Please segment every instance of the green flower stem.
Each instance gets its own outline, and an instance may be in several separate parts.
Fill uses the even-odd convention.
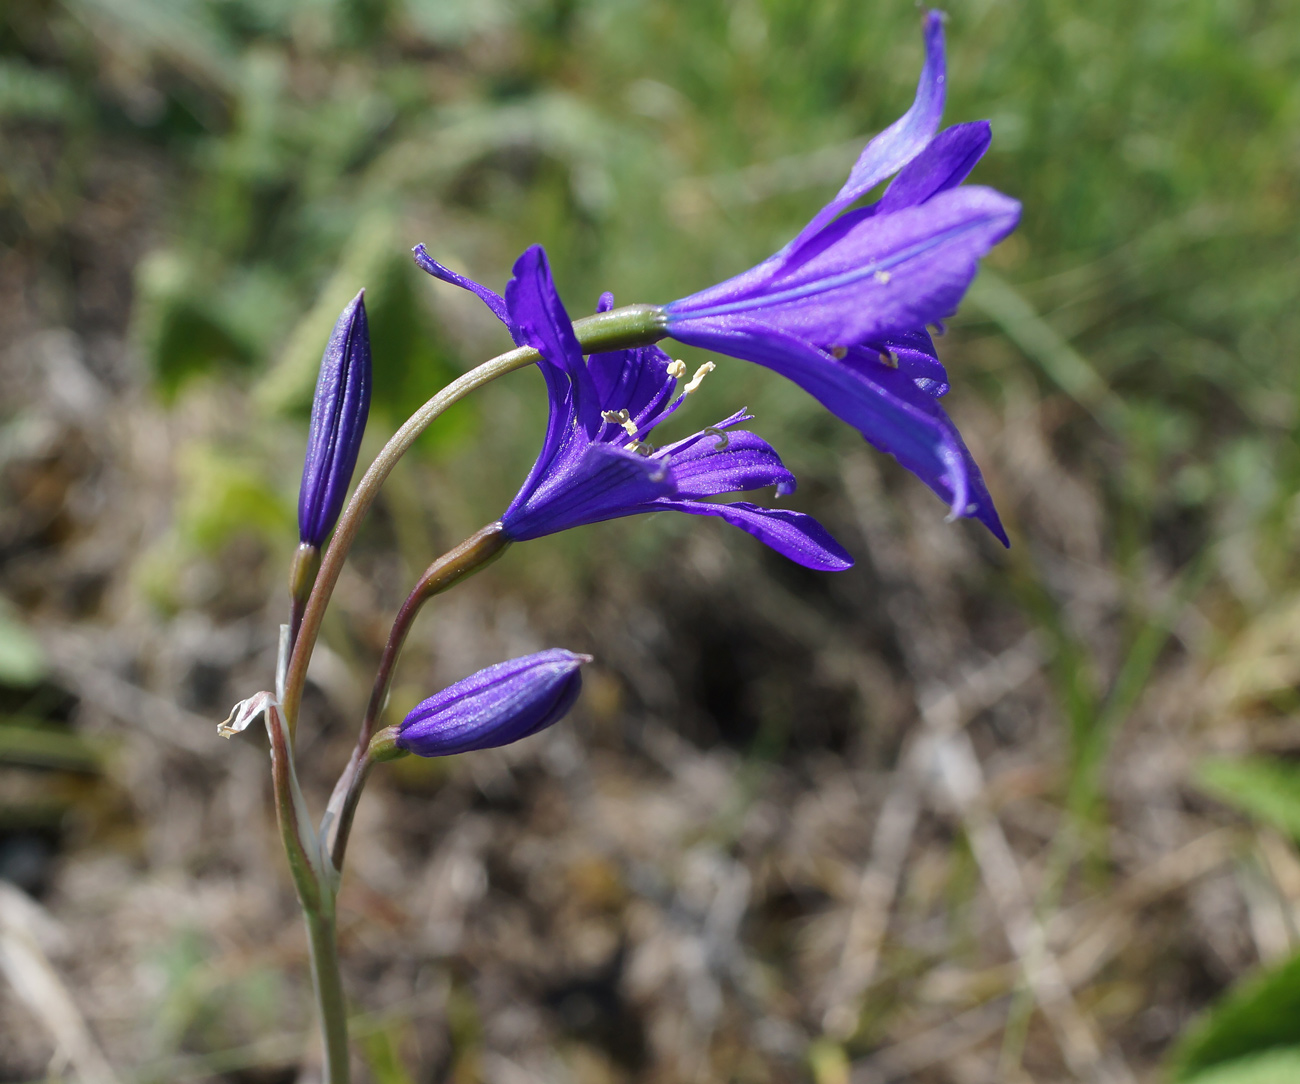
[[[308,929],[313,981],[324,1050],[324,1084],[349,1084],[348,1026],[337,952],[334,903],[337,880],[323,864],[319,842],[308,817],[293,765],[288,729],[279,708],[273,704],[267,708],[267,729],[270,745],[277,817],[293,880]]]
[[[361,523],[388,474],[427,426],[449,407],[476,389],[499,377],[540,360],[540,354],[531,348],[521,347],[487,361],[446,386],[411,416],[386,444],[358,484],[337,525],[323,559],[300,623],[286,675],[283,709],[291,737],[295,731],[307,666],[331,595]],[[575,332],[585,351],[601,351],[645,345],[658,341],[666,335],[666,320],[661,310],[652,306],[634,305],[576,320]]]
[[[341,870],[354,813],[372,762],[367,751],[378,720],[385,706],[399,654],[415,618],[426,601],[460,582],[499,558],[510,544],[500,523],[496,522],[484,527],[459,545],[441,556],[426,570],[399,610],[391,629],[375,678],[366,712],[351,759],[334,787],[320,833],[336,870]]]
[[[324,1045],[324,1063],[323,1084],[350,1084],[347,1014],[340,973],[333,900],[327,910],[303,910],[309,937],[313,983]]]

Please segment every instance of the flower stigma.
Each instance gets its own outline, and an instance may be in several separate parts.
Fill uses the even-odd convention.
[[[730,440],[730,435],[725,431],[715,426],[707,426],[701,432],[719,437],[719,441],[715,444],[715,451],[720,451],[724,450],[729,446]]]

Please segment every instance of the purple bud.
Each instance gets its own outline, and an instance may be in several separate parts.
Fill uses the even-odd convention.
[[[299,497],[300,542],[319,548],[336,523],[350,484],[368,414],[371,391],[371,349],[362,291],[350,302],[337,321],[324,352],[313,403],[307,449]]]
[[[552,649],[490,666],[437,693],[412,710],[397,730],[396,747],[427,758],[510,744],[554,724],[570,709],[581,689],[580,667],[592,658],[562,649]]]

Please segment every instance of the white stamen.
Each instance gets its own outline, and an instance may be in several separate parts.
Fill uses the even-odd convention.
[[[874,277],[877,282],[881,284],[888,284],[892,277],[890,272],[883,270],[875,271]]]
[[[674,379],[678,379],[684,375],[686,371],[686,365],[683,360],[678,359],[671,362],[667,367],[667,375]]]
[[[711,361],[707,361],[699,367],[689,383],[684,388],[682,394],[689,395],[696,391],[703,381],[704,377],[715,369],[716,365]]]
[[[616,411],[602,411],[602,417],[607,423],[620,425],[628,436],[635,438],[638,431],[637,423],[631,420],[627,409]]]
[[[898,369],[898,360],[896,355],[891,351],[884,351],[879,354],[879,359],[883,364],[892,369]]]

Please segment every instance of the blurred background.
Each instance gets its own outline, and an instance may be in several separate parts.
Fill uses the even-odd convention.
[[[1297,370],[1300,365],[1300,21],[1293,6],[1253,0],[952,0],[948,122],[991,118],[994,146],[972,177],[1024,201],[1022,227],[992,255],[939,346],[955,385],[946,401],[982,466],[1014,542],[1008,553],[788,383],[725,358],[676,424],[689,433],[747,404],[802,483],[791,505],[818,516],[859,559],[848,573],[813,575],[716,522],[645,516],[529,543],[428,609],[400,667],[389,716],[482,665],[554,644],[597,655],[577,710],[553,731],[506,750],[382,768],[363,802],[339,907],[359,1079],[377,1082],[1109,1082],[1285,1083],[1300,1080],[1300,635]],[[279,1082],[316,1079],[305,940],[271,818],[264,741],[215,737],[231,703],[271,683],[311,391],[327,332],[346,300],[366,286],[376,362],[369,454],[432,390],[507,344],[479,302],[416,271],[412,244],[500,289],[519,250],[545,243],[570,312],[589,313],[605,288],[623,303],[668,301],[744,269],[785,242],[838,187],[865,140],[908,107],[921,64],[920,11],[910,3],[870,0],[7,0],[0,8],[0,1080]],[[309,803],[319,809],[346,756],[392,613],[428,560],[502,512],[539,448],[546,410],[540,378],[528,371],[506,378],[442,418],[391,478],[343,577],[312,670],[299,745]]]

